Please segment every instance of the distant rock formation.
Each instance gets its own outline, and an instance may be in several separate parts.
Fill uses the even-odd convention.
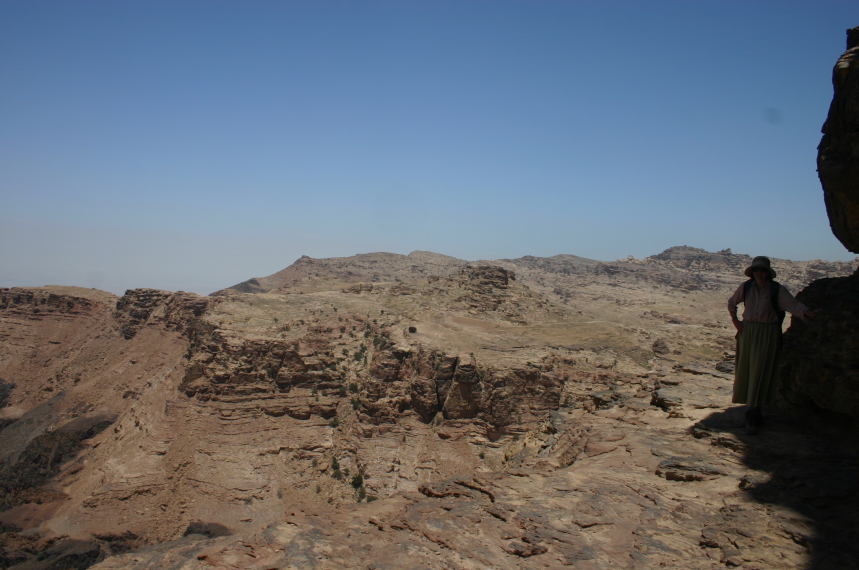
[[[823,136],[818,149],[818,173],[823,188],[825,204],[833,233],[846,248],[854,253],[859,253],[859,26],[847,31],[847,51],[840,57],[833,70],[833,82],[834,94],[827,119],[822,128]]]
[[[417,279],[424,279],[431,275],[447,276],[465,266],[467,262],[449,256],[423,251],[414,251],[407,255],[380,252],[356,255],[348,257],[317,259],[304,255],[287,268],[266,277],[253,278],[211,294],[216,295],[231,291],[250,293],[280,292],[284,289],[298,286],[312,289],[315,283],[334,280],[352,283],[388,281],[407,281]]]
[[[808,324],[795,320],[786,334],[780,366],[784,395],[788,402],[800,405],[813,404],[821,408],[847,415],[859,421],[859,337],[856,324],[859,320],[859,269],[852,276],[817,280],[796,296],[808,306],[822,308],[824,312]],[[848,31],[847,50],[839,59],[833,71],[834,96],[823,130],[824,135],[819,146],[818,169],[832,231],[848,250],[859,253],[859,26]]]
[[[629,284],[635,287],[658,285],[677,291],[733,291],[752,258],[749,254],[734,254],[728,249],[713,253],[700,248],[685,246],[675,246],[655,255],[641,259],[627,258],[611,263],[564,254],[547,257],[526,256],[513,259],[481,260],[472,262],[436,253],[416,251],[406,255],[387,253],[369,253],[348,257],[316,259],[304,255],[288,267],[272,275],[250,279],[212,294],[217,297],[233,293],[286,293],[309,292],[340,288],[353,292],[372,291],[375,284],[398,283],[402,295],[413,291],[409,284],[428,279],[455,277],[464,271],[473,272],[490,265],[514,273],[519,282],[547,294],[554,300],[569,299],[582,285],[608,282]],[[825,277],[846,276],[852,272],[855,263],[821,261],[793,261],[771,257],[781,283],[792,291],[797,291],[813,280]]]

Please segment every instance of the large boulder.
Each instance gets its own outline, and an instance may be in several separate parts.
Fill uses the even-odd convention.
[[[818,149],[818,173],[823,188],[825,204],[833,233],[850,252],[859,253],[859,26],[847,31],[847,51],[840,57],[833,70],[833,82],[834,94],[827,119],[822,128],[823,136]]]
[[[820,307],[825,311],[807,324],[795,319],[785,336],[780,367],[780,374],[783,384],[783,394],[788,402],[804,407],[811,404],[817,407],[847,415],[859,420],[859,334],[856,327],[859,322],[859,272],[849,277],[818,279],[796,296],[809,307]]]
[[[783,394],[787,402],[797,405],[810,405],[859,419],[859,335],[856,324],[859,320],[859,270],[849,277],[822,279],[813,282],[796,297],[812,308],[822,308],[824,312],[807,324],[795,319],[784,338],[784,345],[780,361]],[[823,137],[818,148],[818,170],[832,231],[848,250],[859,254],[859,27],[847,30],[847,51],[838,59],[833,72],[834,95],[823,130]]]

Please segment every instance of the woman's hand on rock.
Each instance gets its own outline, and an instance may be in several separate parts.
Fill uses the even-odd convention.
[[[819,309],[809,310],[805,311],[803,315],[802,314],[802,319],[805,323],[806,322],[810,319],[815,317],[822,312],[822,309],[818,308]]]

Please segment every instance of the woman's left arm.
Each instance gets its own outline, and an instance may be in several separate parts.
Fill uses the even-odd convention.
[[[805,322],[815,317],[821,312],[820,308],[812,310],[796,299],[784,286],[780,285],[779,290],[778,305],[784,310],[791,313],[792,315],[800,318]]]

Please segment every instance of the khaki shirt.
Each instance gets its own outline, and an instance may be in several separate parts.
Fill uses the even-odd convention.
[[[738,303],[744,303],[744,310],[742,315],[743,321],[752,321],[766,323],[778,323],[779,319],[774,310],[770,298],[770,288],[768,284],[763,291],[759,291],[757,285],[753,282],[749,290],[749,299],[744,299],[744,287],[742,283],[728,301],[728,308],[731,315],[736,317]],[[790,313],[794,316],[801,318],[808,309],[805,305],[794,298],[783,285],[779,285],[778,304],[780,309]]]

